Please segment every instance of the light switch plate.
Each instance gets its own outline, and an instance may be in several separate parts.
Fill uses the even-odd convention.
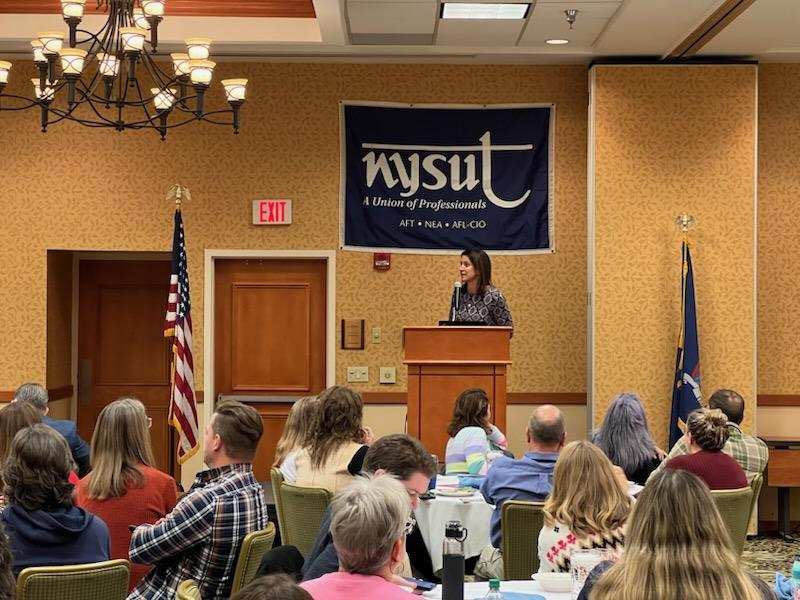
[[[377,344],[381,342],[381,328],[379,327],[372,327],[371,333],[372,337],[372,343],[373,343]]]
[[[384,384],[396,384],[396,367],[380,367],[379,372],[379,383]]]
[[[369,368],[366,366],[351,366],[347,368],[347,383],[369,382]]]

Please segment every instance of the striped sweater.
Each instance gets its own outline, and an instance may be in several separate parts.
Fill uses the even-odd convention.
[[[557,521],[552,527],[545,524],[540,533],[538,543],[538,552],[540,561],[539,572],[570,572],[570,557],[573,551],[589,549],[607,550],[607,556],[603,556],[605,560],[616,560],[621,555],[624,546],[625,526],[606,532],[579,537],[563,524]]]
[[[496,426],[491,425],[491,433],[487,436],[486,432],[480,427],[466,427],[461,429],[455,437],[449,439],[446,448],[446,474],[456,474],[485,475],[489,466],[489,454],[494,450],[505,450],[508,445],[506,438]]]

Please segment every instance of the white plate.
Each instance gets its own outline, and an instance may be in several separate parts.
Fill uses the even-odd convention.
[[[446,489],[436,490],[436,494],[440,496],[451,497],[467,497],[474,496],[478,491],[471,489],[460,488],[455,489]]]

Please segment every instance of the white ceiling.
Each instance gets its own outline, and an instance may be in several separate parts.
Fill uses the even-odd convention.
[[[170,17],[168,1],[166,17],[159,28],[160,50],[166,52],[180,49],[184,38],[197,34],[215,39],[212,54],[219,59],[325,61],[533,63],[585,63],[608,57],[664,57],[722,4],[725,0],[536,0],[525,20],[507,21],[440,20],[441,0],[314,0],[316,19]],[[754,4],[700,51],[699,56],[745,56],[768,60],[800,61],[800,0],[755,0]],[[0,55],[29,55],[29,41],[37,31],[65,28],[59,15],[3,15],[0,19]],[[564,12],[567,8],[579,10],[573,29],[569,29]],[[85,29],[99,29],[100,17],[86,17]],[[544,41],[551,38],[566,38],[570,43],[564,46],[549,46]],[[494,0],[508,3],[522,0]]]

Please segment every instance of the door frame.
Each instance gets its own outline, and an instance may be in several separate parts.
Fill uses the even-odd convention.
[[[204,397],[203,414],[207,424],[213,412],[216,397],[214,377],[214,316],[215,260],[256,258],[289,260],[294,259],[321,259],[326,261],[326,386],[332,386],[335,382],[335,328],[336,250],[260,250],[206,249],[204,255],[204,284],[203,339],[204,375],[203,380]]]

